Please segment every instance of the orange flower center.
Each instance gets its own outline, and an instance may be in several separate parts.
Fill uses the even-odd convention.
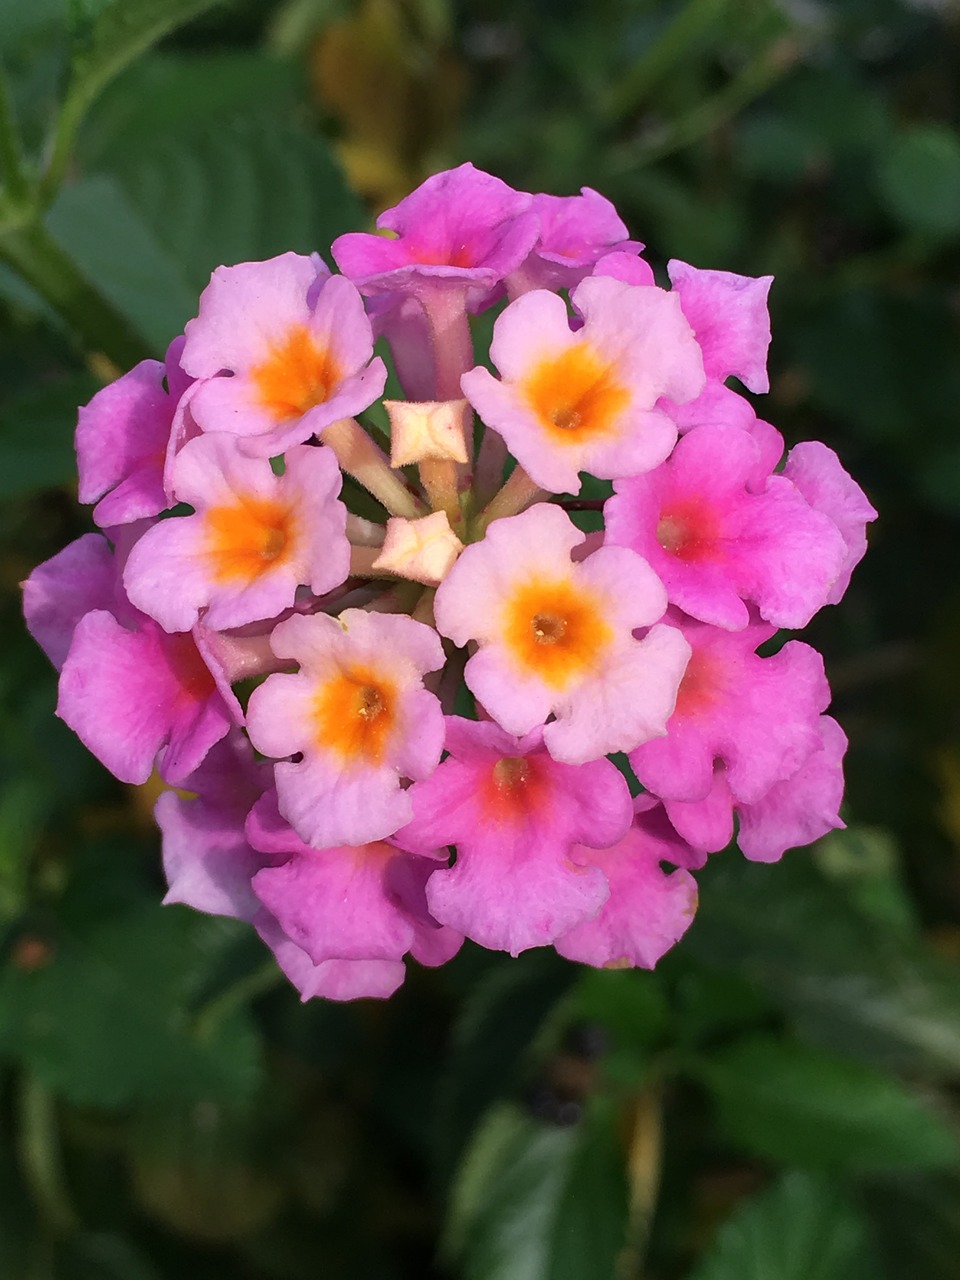
[[[604,653],[612,641],[613,633],[603,617],[601,603],[593,593],[564,578],[551,582],[536,581],[519,586],[506,606],[504,632],[508,649],[523,670],[535,674],[554,689],[562,690],[596,669]]]
[[[482,783],[483,811],[490,820],[496,822],[515,822],[540,810],[549,800],[549,783],[535,763],[525,757],[503,757],[498,760]]]
[[[396,723],[397,690],[394,683],[369,667],[356,665],[339,671],[322,686],[315,699],[314,710],[318,745],[335,753],[344,761],[373,765],[381,765]]]
[[[629,403],[630,393],[616,378],[610,364],[602,360],[591,346],[584,342],[570,348],[559,355],[542,360],[526,379],[523,388],[527,401],[551,439],[558,444],[581,444],[586,441],[611,434],[615,430],[618,417]]]
[[[305,325],[297,325],[292,328],[284,339],[273,347],[268,356],[250,372],[258,401],[278,422],[285,422],[301,416],[310,409],[327,401],[344,375],[339,363],[330,351],[320,345]]]
[[[246,497],[235,506],[210,508],[206,514],[206,550],[213,562],[213,576],[221,584],[250,584],[271,567],[290,558],[296,543],[296,521],[290,508],[280,501]]]

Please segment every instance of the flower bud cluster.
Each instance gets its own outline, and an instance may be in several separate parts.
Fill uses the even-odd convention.
[[[660,287],[612,206],[593,190],[568,198],[522,193],[466,164],[430,179],[378,221],[392,236],[345,234],[331,248],[339,272],[298,253],[218,269],[164,363],[145,360],[81,409],[76,439],[81,492],[98,527],[35,570],[24,587],[27,624],[60,672],[58,713],[121,781],[141,784],[156,770],[169,787],[156,803],[170,900],[251,921],[304,997],[388,996],[403,980],[406,954],[429,966],[449,960],[465,939],[513,954],[541,945],[593,966],[651,966],[686,930],[697,904],[693,872],[736,835],[745,856],[767,861],[840,825],[844,733],[826,713],[830,695],[819,654],[797,639],[770,646],[780,629],[797,629],[842,595],[876,513],[830,449],[813,442],[791,450],[733,386],[765,392],[769,282],[670,262],[670,289]],[[489,351],[477,349],[472,316],[497,308]]]

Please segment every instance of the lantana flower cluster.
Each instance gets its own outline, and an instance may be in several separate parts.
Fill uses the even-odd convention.
[[[58,713],[119,780],[142,784],[156,771],[167,787],[156,804],[170,901],[251,921],[303,997],[387,997],[403,981],[406,955],[430,967],[451,959],[465,939],[514,954],[543,945],[593,967],[651,966],[687,929],[697,905],[696,870],[735,837],[747,858],[769,862],[839,826],[845,734],[826,712],[830,697],[821,656],[801,640],[774,640],[842,597],[875,511],[830,449],[814,441],[790,449],[730,380],[757,394],[766,391],[770,282],[671,261],[663,288],[610,203],[591,189],[571,198],[522,193],[468,164],[433,177],[378,220],[384,234],[344,234],[331,247],[336,273],[318,256],[294,254],[217,269],[166,361],[143,361],[81,409],[76,437],[81,495],[98,527],[35,570],[24,587],[27,624],[60,672]]]

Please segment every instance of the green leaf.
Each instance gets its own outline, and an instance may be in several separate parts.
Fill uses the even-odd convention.
[[[870,1280],[878,1274],[869,1249],[866,1228],[860,1216],[844,1204],[835,1187],[794,1171],[760,1194],[741,1204],[719,1230],[715,1242],[688,1280]]]
[[[94,176],[64,188],[47,217],[47,228],[54,238],[99,290],[160,353],[196,311],[196,299],[177,256],[164,248],[115,180],[106,176]]]
[[[896,138],[881,162],[878,173],[879,192],[890,213],[909,229],[941,238],[954,237],[960,230],[960,140],[955,131],[939,124],[923,124],[905,131]]]
[[[897,937],[859,912],[840,889],[823,876],[801,850],[770,868],[733,859],[711,861],[701,874],[700,910],[683,944],[688,954],[708,966],[738,973],[760,987],[791,1020],[794,1030],[805,1040],[852,1057],[897,1070],[920,1069],[953,1077],[960,1072],[960,967],[933,954],[921,944]]]
[[[194,1033],[190,1005],[191,990],[208,962],[211,949],[223,944],[221,924],[180,909],[136,905],[121,911],[114,902],[108,911],[79,910],[80,896],[50,941],[51,959],[40,967],[24,973],[11,958],[0,972],[0,1056],[28,1068],[46,1087],[80,1105],[117,1106],[158,1098],[247,1097],[259,1080],[259,1046],[251,1023],[239,1012],[224,1021],[208,1039]]]
[[[625,1175],[614,1129],[614,1112],[596,1099],[577,1125],[565,1128],[544,1126],[516,1108],[505,1104],[491,1111],[480,1128],[457,1176],[447,1228],[446,1251],[460,1263],[465,1280],[606,1280],[613,1277],[626,1232],[627,1196]]]
[[[721,1131],[733,1142],[747,1151],[779,1162],[817,1168],[864,1170],[886,1168],[936,1169],[955,1163],[960,1151],[956,1138],[934,1109],[890,1077],[870,1067],[786,1041],[759,1037],[738,1043],[726,1051],[698,1064],[693,1070],[710,1091],[717,1106]]]

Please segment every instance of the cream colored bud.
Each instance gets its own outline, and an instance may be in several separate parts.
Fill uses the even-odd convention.
[[[465,464],[468,459],[465,436],[465,430],[469,409],[467,400],[416,402],[383,400],[389,416],[391,433],[391,464],[394,468],[429,460],[447,460]]]
[[[395,517],[388,520],[383,548],[373,565],[374,570],[385,571],[430,586],[439,585],[455,562],[463,548],[463,544],[450,527],[446,514],[442,510],[418,519]]]

